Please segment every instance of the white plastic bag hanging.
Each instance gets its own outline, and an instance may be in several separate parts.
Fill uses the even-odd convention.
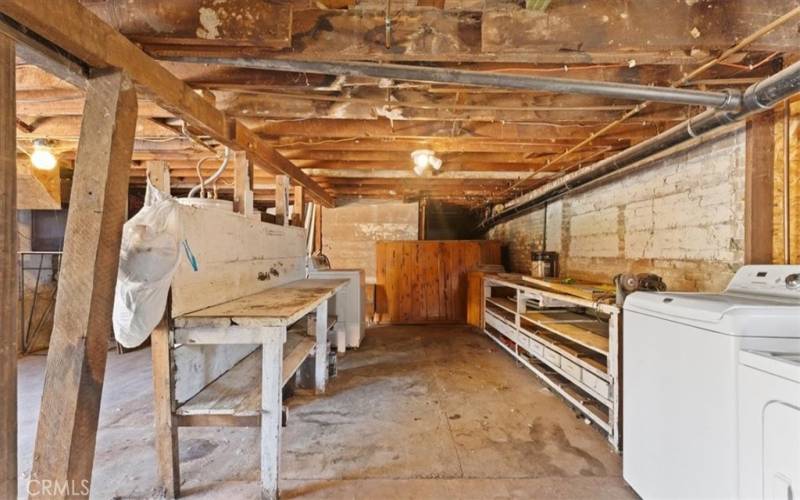
[[[136,347],[144,342],[162,319],[172,278],[178,266],[181,249],[182,232],[177,201],[168,194],[161,192],[152,185],[148,178],[144,207],[124,225],[113,311],[113,326],[116,340],[126,348]]]

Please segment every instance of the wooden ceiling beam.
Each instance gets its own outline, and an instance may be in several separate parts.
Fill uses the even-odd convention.
[[[506,5],[498,9],[473,10],[405,9],[392,15],[392,38],[388,49],[385,38],[385,18],[383,10],[350,9],[346,10],[314,9],[295,10],[292,15],[292,47],[280,50],[258,47],[238,47],[237,54],[243,57],[285,57],[321,60],[418,61],[464,62],[471,61],[567,64],[583,63],[666,64],[691,64],[715,50],[722,50],[792,7],[792,0],[776,0],[765,8],[763,0],[731,0],[723,2],[677,2],[669,8],[664,8],[663,0],[640,0],[634,4],[617,0],[610,2],[585,4],[573,2],[554,4],[545,15]],[[216,56],[228,51],[221,46],[190,44],[164,37],[136,38],[150,53],[160,56],[191,55]],[[756,49],[768,51],[796,51],[796,34],[788,26],[780,32],[762,41]]]
[[[419,177],[408,167],[402,170],[368,170],[338,169],[334,170],[324,169],[303,169],[307,174],[320,181],[324,179],[332,182],[347,179],[415,179]],[[432,177],[424,177],[428,182],[435,183],[448,179],[501,180],[518,180],[528,178],[531,172],[527,171],[487,170],[463,171],[447,169]],[[551,172],[539,172],[533,178],[547,178],[555,174]]]
[[[312,149],[306,150],[296,149],[294,150],[281,150],[282,154],[292,160],[313,160],[334,162],[338,161],[348,162],[394,161],[409,165],[411,161],[411,149],[402,151],[388,150],[363,151],[357,150],[318,150]],[[436,155],[446,162],[456,162],[460,163],[475,162],[524,163],[531,163],[531,159],[528,157],[529,153],[519,152],[486,151],[472,152],[452,152],[437,150]],[[543,149],[536,148],[539,157],[543,157],[560,152],[557,148]]]
[[[579,138],[563,138],[553,139],[537,137],[522,139],[497,139],[466,137],[388,138],[353,137],[336,139],[286,137],[268,141],[280,151],[310,151],[331,150],[347,152],[354,151],[401,151],[407,154],[416,149],[431,149],[438,153],[495,153],[499,152],[516,153],[530,153],[535,152],[558,153],[579,142]],[[617,147],[626,147],[631,144],[629,139],[606,137],[602,137],[592,142],[593,146],[599,148],[608,146]]]
[[[609,122],[634,106],[614,104],[604,100],[588,98],[578,99],[574,96],[549,96],[501,95],[489,100],[479,94],[460,100],[463,104],[453,104],[453,97],[446,96],[438,98],[415,91],[407,98],[402,96],[410,92],[394,92],[398,99],[387,101],[385,91],[373,92],[381,89],[367,89],[374,98],[346,97],[325,95],[274,93],[253,94],[227,91],[217,91],[215,105],[229,116],[274,119],[324,118],[329,119],[339,118],[373,120],[382,115],[390,116],[395,120],[439,121],[446,120],[495,121]],[[76,89],[50,89],[22,90],[17,92],[17,115],[32,117],[45,116],[77,116],[82,114],[84,103],[83,93]],[[675,122],[685,120],[689,115],[686,108],[678,106],[654,105],[638,116],[649,122]],[[149,100],[139,99],[140,116],[170,119],[174,115]]]
[[[312,169],[321,172],[333,172],[339,170],[351,170],[366,173],[373,170],[382,169],[389,171],[411,171],[413,165],[410,159],[402,161],[366,161],[362,162],[356,161],[352,162],[342,161],[330,162],[315,160],[295,160],[295,164],[306,170]],[[445,161],[443,165],[443,171],[460,172],[500,171],[511,172],[529,172],[541,169],[547,165],[547,157],[536,160],[529,160],[524,163],[490,162],[475,162]],[[570,157],[571,161],[580,161],[586,158],[598,158],[597,153],[580,152]]]
[[[84,93],[76,89],[53,89],[51,90],[28,90],[18,91],[16,95],[17,109],[17,114],[21,116],[49,117],[56,116],[82,116],[85,102]],[[172,118],[173,114],[165,110],[150,100],[139,99],[139,117]]]
[[[307,72],[360,78],[364,77],[384,79],[388,81],[438,83],[462,85],[493,89],[499,88],[561,94],[575,94],[605,97],[620,100],[647,102],[658,102],[736,110],[741,106],[740,95],[727,92],[691,89],[669,86],[657,86],[653,84],[611,82],[569,78],[547,75],[511,74],[493,71],[474,71],[429,65],[424,66],[356,61],[313,61],[298,59],[272,59],[231,56],[227,57],[187,57],[179,58],[180,61],[201,64],[221,64],[239,67],[279,71]]]
[[[672,2],[668,8],[662,0],[639,0],[635,2],[615,1],[584,4],[579,2],[560,2],[549,9],[546,16],[521,9],[485,11],[482,20],[482,50],[501,56],[508,54],[538,54],[551,50],[572,50],[580,52],[613,51],[628,53],[631,60],[640,61],[639,53],[667,51],[682,51],[708,54],[716,50],[724,50],[797,6],[795,0],[773,0],[767,3],[760,0],[742,0],[691,2]],[[772,52],[796,52],[796,25],[786,24],[756,42],[748,49]]]
[[[24,132],[17,133],[17,141],[23,141],[44,138],[67,141],[71,143],[69,147],[74,150],[77,145],[80,132],[81,116],[57,116],[55,117],[41,117],[27,123],[34,129],[30,133]],[[140,117],[137,122],[136,132],[137,139],[144,140],[149,138],[157,140],[180,139],[174,130],[146,117]]]
[[[598,125],[574,123],[570,124],[535,123],[467,122],[400,122],[381,119],[368,121],[343,119],[339,120],[313,119],[298,121],[279,121],[243,119],[261,137],[284,138],[290,136],[300,136],[306,138],[411,138],[435,140],[439,136],[446,139],[464,137],[469,138],[515,140],[530,140],[534,138],[540,141],[579,138],[590,134],[597,129]],[[651,124],[628,123],[620,125],[616,130],[617,135],[630,138],[647,138],[659,132],[660,128]]]
[[[255,136],[237,120],[231,120],[204,97],[172,74],[130,41],[77,2],[68,0],[50,0],[46,2],[33,2],[22,0],[9,0],[0,3],[0,12],[81,61],[93,68],[115,67],[126,71],[137,84],[145,88],[159,105],[220,142],[234,149],[247,151],[260,167],[288,175],[298,184],[307,188],[309,194],[326,206],[333,206],[334,198],[273,149]]]
[[[171,0],[167,2],[156,0],[105,1],[100,2],[84,0],[85,6],[101,19],[123,34],[145,41],[151,38],[168,37],[176,43],[191,45],[254,47],[281,49],[291,45],[291,32],[292,6],[284,2],[254,2],[250,0],[226,0],[222,2],[211,0]],[[205,21],[213,18],[213,22]]]
[[[425,94],[418,92],[394,91],[388,100],[386,90],[374,88],[363,91],[348,92],[349,96],[305,93],[265,93],[217,92],[217,105],[231,116],[270,119],[351,119],[374,120],[383,115],[397,121],[434,121],[455,120],[521,122],[530,121],[567,122],[609,122],[628,110],[633,109],[633,105],[611,103],[601,99],[575,99],[579,96],[543,95],[531,96],[512,94],[492,95],[495,99],[486,99],[486,95],[472,94],[454,96]],[[653,106],[639,116],[643,121],[672,123],[684,120],[689,116],[687,108],[680,106]],[[362,94],[368,94],[374,97],[358,97]],[[548,101],[553,104],[540,104]]]

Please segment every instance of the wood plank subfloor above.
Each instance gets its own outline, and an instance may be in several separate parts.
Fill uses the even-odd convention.
[[[284,429],[281,478],[282,498],[636,498],[621,480],[620,457],[613,453],[601,434],[576,418],[567,407],[485,337],[465,327],[441,326],[429,327],[407,326],[370,329],[361,348],[340,358],[339,373],[324,396],[297,396],[290,400],[289,426]],[[143,351],[120,356],[111,353],[102,409],[92,498],[151,498],[156,492],[156,479],[149,352]],[[200,499],[258,498],[258,430],[247,428],[183,428],[180,453],[185,498]],[[20,471],[28,477],[45,359],[33,355],[20,361]]]

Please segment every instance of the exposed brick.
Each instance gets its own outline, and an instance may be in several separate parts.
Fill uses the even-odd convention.
[[[558,202],[558,207],[547,213],[548,248],[561,252],[562,274],[581,279],[607,281],[620,272],[654,272],[661,275],[673,290],[721,290],[743,261],[744,175],[744,131],[740,129],[715,140],[664,158],[641,170],[590,190],[569,196]],[[538,211],[501,224],[489,231],[487,237],[507,242],[513,271],[528,272],[530,248],[540,245],[544,238],[543,211]]]

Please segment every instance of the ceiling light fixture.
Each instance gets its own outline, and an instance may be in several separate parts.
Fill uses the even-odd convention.
[[[436,157],[433,151],[426,149],[422,149],[420,150],[416,150],[411,153],[411,156],[414,163],[414,171],[418,176],[422,176],[424,173],[426,168],[430,166],[435,170],[440,170],[442,166],[442,161],[440,158]]]
[[[32,164],[36,169],[43,170],[53,170],[57,164],[57,159],[54,154],[49,142],[45,139],[37,139],[33,141],[33,152],[30,156]]]

